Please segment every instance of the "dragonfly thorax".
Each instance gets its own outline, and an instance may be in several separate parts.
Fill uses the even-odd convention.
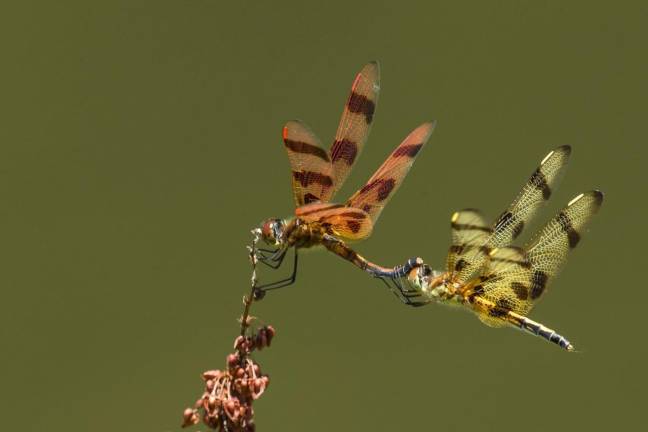
[[[281,247],[287,247],[308,248],[320,244],[325,231],[319,223],[308,222],[297,217],[286,220],[284,219],[269,219],[262,223],[261,234],[262,239],[269,245]]]
[[[427,296],[431,298],[439,301],[443,301],[448,300],[453,298],[456,292],[454,285],[446,278],[446,274],[442,274],[432,279],[428,287],[424,287],[423,291]]]

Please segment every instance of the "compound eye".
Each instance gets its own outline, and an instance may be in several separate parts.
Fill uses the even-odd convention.
[[[262,237],[265,241],[270,243],[274,243],[275,239],[275,222],[274,220],[270,220],[265,222],[262,226],[261,231]]]

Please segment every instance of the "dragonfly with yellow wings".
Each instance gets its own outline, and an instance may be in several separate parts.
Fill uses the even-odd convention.
[[[412,258],[404,265],[388,268],[377,265],[364,258],[347,245],[345,241],[357,241],[369,237],[384,207],[402,183],[420,150],[428,140],[434,128],[434,123],[424,123],[412,131],[390,155],[364,186],[343,203],[337,204],[330,201],[348,176],[367,139],[373,121],[379,90],[379,66],[375,61],[364,66],[353,82],[334,141],[329,151],[324,150],[315,134],[302,121],[289,121],[283,129],[283,139],[292,171],[292,187],[296,208],[294,216],[288,219],[271,218],[266,220],[254,232],[275,249],[259,249],[259,261],[273,268],[279,268],[290,248],[294,251],[293,268],[290,277],[259,287],[258,293],[295,283],[299,249],[322,246],[377,278],[401,278],[422,261],[418,258]]]
[[[411,303],[418,306],[434,301],[449,304],[459,305],[473,311],[482,322],[491,327],[512,326],[545,339],[569,351],[573,351],[574,347],[567,339],[553,330],[527,317],[530,310],[547,289],[550,280],[555,276],[570,252],[579,244],[585,227],[602,204],[603,194],[597,190],[588,191],[577,196],[540,230],[533,241],[523,248],[510,245],[521,233],[543,203],[550,198],[555,183],[566,166],[571,150],[569,146],[563,146],[555,149],[546,156],[527,182],[516,199],[491,227],[477,210],[467,209],[454,213],[451,219],[452,241],[447,258],[445,272],[434,271],[426,263],[411,270],[407,279],[412,288],[403,294],[410,297],[419,296],[420,300]]]

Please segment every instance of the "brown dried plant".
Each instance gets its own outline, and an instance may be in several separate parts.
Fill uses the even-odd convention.
[[[257,279],[256,274],[258,233],[255,229],[252,244],[249,248],[249,255],[252,266],[251,292],[243,298],[244,310],[240,318],[240,333],[234,341],[234,352],[226,357],[226,367],[222,370],[210,370],[203,373],[204,389],[202,396],[197,400],[193,408],[185,408],[182,427],[193,426],[201,421],[211,429],[223,432],[255,432],[253,402],[263,395],[269,383],[268,374],[263,374],[259,365],[250,355],[254,351],[269,347],[275,335],[274,327],[268,325],[260,326],[254,331],[250,328],[255,318],[250,315],[251,304],[262,297],[257,291]]]

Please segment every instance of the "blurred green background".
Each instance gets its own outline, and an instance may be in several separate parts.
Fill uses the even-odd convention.
[[[511,1],[485,2],[308,2],[132,1],[124,2],[21,2],[3,7],[0,154],[1,405],[3,430],[178,431],[182,410],[201,394],[201,371],[222,366],[234,338],[250,271],[245,249],[251,228],[267,217],[292,213],[288,162],[280,140],[283,122],[296,117],[307,121],[327,144],[331,142],[353,77],[366,61],[378,59],[382,67],[382,90],[371,137],[339,200],[356,190],[410,130],[425,120],[438,119],[438,127],[401,189],[384,212],[371,239],[356,245],[359,252],[387,266],[417,254],[441,268],[449,240],[449,217],[456,208],[479,207],[493,218],[508,204],[544,155],[556,145],[573,145],[571,167],[541,221],[581,191],[598,187],[607,197],[588,234],[532,317],[564,333],[582,352],[571,355],[543,341],[511,330],[488,329],[472,316],[435,305],[413,310],[400,304],[384,287],[333,255],[320,251],[303,255],[298,284],[268,296],[253,312],[279,331],[273,347],[256,357],[273,379],[267,394],[256,404],[258,431],[403,430],[482,430],[515,431],[640,429],[644,421],[647,353],[644,314],[648,291],[645,286],[646,141],[647,9],[641,2]],[[279,276],[265,271],[263,280]]]

